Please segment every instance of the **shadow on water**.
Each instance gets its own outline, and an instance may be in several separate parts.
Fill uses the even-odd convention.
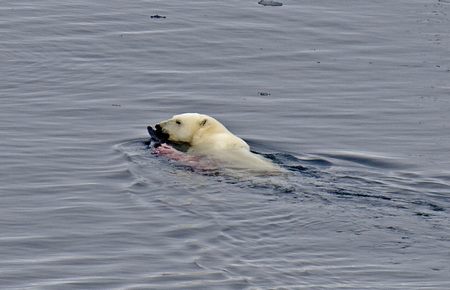
[[[224,171],[219,169],[205,170],[185,165],[151,154],[150,149],[150,143],[144,139],[137,139],[119,143],[116,147],[135,168],[131,170],[140,182],[152,182],[147,175],[165,180],[166,184],[177,180],[167,180],[164,175],[168,172],[175,172],[175,176],[187,174],[194,178],[183,180],[194,184],[186,184],[186,188],[195,188],[195,178],[203,176],[202,182],[227,184],[243,190],[265,195],[270,195],[279,199],[288,199],[292,202],[310,200],[314,200],[326,203],[337,203],[341,202],[354,203],[358,206],[379,206],[414,211],[416,215],[426,217],[436,213],[446,211],[446,207],[425,191],[416,189],[413,184],[407,185],[400,177],[404,172],[398,170],[408,168],[405,164],[389,158],[367,154],[346,152],[345,153],[313,154],[296,155],[284,152],[260,153],[259,149],[267,152],[268,148],[258,148],[254,153],[259,154],[271,160],[286,170],[284,174],[272,176],[258,176],[237,172]],[[435,190],[446,190],[446,184],[440,183],[442,188],[437,189],[434,184],[431,188]]]

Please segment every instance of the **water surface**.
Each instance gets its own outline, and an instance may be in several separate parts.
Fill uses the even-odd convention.
[[[4,289],[450,289],[450,198],[450,42],[448,1],[303,1],[285,0],[282,7],[261,6],[255,1],[51,1],[3,1],[0,10],[0,162],[0,286]],[[233,132],[248,141],[252,148],[290,169],[288,175],[268,178],[202,174],[150,154],[146,144],[146,126],[181,112],[207,113],[219,119]],[[156,14],[167,18],[150,18]]]

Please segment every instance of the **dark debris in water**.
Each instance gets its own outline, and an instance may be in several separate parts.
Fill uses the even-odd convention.
[[[261,0],[257,3],[264,6],[282,6],[283,4],[283,3],[271,0]]]
[[[421,212],[417,212],[415,213],[417,216],[428,217],[431,215],[429,213]]]
[[[156,15],[149,16],[151,17],[149,18],[156,19],[164,19],[168,17],[164,16],[156,14]]]

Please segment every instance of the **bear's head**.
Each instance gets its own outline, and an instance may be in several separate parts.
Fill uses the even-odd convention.
[[[195,113],[186,113],[184,114],[176,115],[169,119],[161,122],[155,126],[156,130],[160,135],[165,137],[168,141],[182,143],[187,143],[191,144],[195,136],[197,136],[206,130],[211,129],[214,124],[217,128],[218,121],[209,116]]]

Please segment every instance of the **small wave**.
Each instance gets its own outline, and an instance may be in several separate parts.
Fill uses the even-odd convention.
[[[386,200],[392,200],[392,198],[386,196],[373,194],[360,193],[356,192],[352,192],[347,190],[341,189],[337,189],[329,192],[329,193],[336,195],[340,197],[357,197],[370,198]]]
[[[346,161],[359,164],[364,166],[371,167],[386,169],[402,169],[408,167],[408,165],[395,158],[377,155],[368,153],[356,152],[352,152],[342,151],[344,152],[325,153],[321,153],[317,155],[324,156],[338,160]]]

